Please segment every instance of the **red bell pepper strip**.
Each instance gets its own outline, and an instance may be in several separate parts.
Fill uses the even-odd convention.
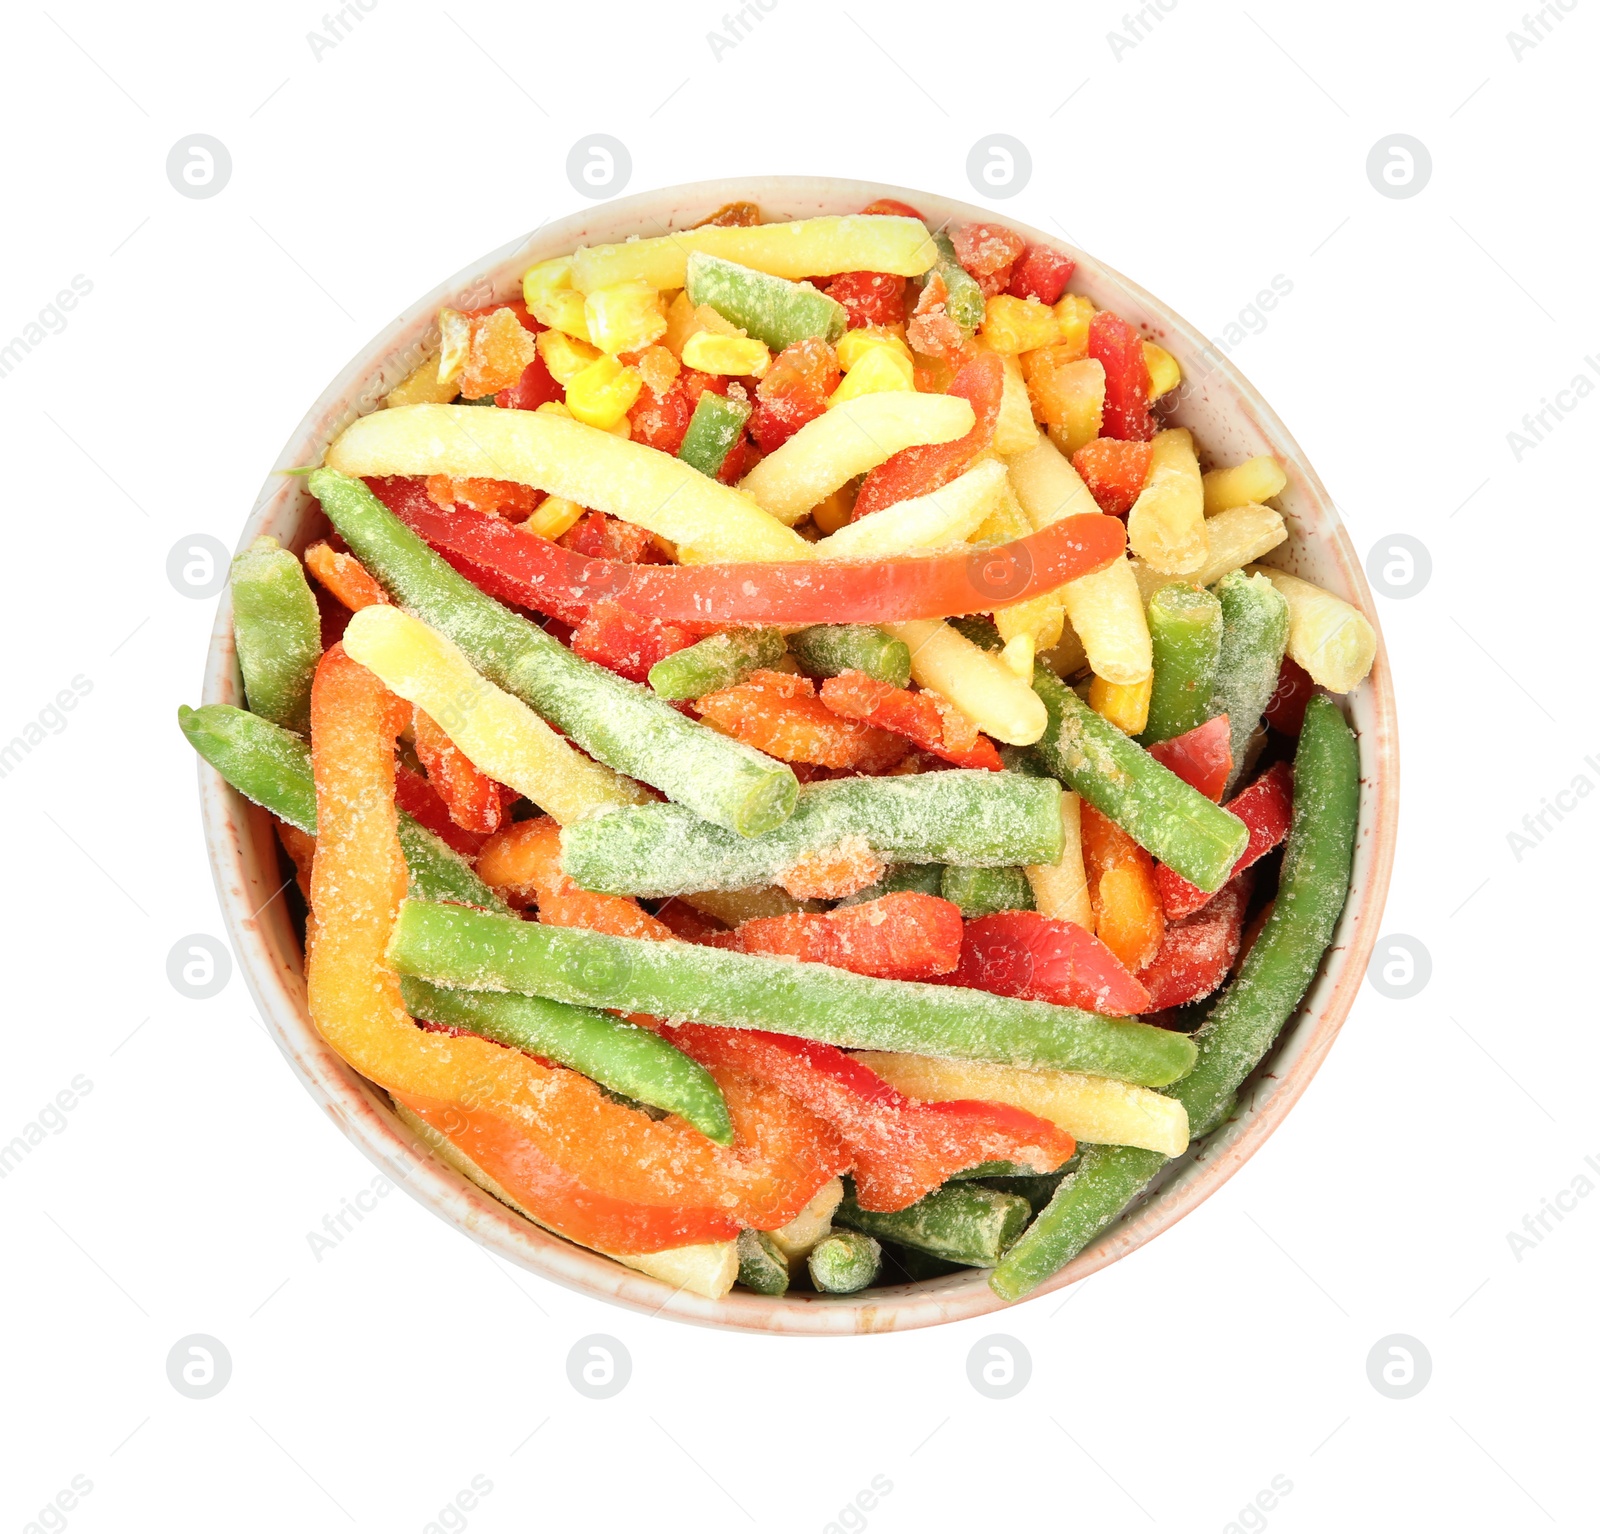
[[[1285,655],[1282,661],[1277,686],[1264,711],[1264,720],[1267,725],[1291,737],[1298,738],[1307,706],[1317,689],[1311,677],[1289,656]]]
[[[1222,714],[1181,734],[1147,747],[1149,754],[1185,782],[1215,802],[1220,802],[1233,766],[1228,715]]]
[[[462,856],[472,858],[476,856],[486,839],[485,835],[462,828],[453,821],[445,802],[437,790],[424,777],[405,766],[396,764],[395,802],[398,808],[441,839]]]
[[[1239,952],[1245,912],[1254,876],[1248,873],[1234,877],[1199,910],[1166,926],[1157,955],[1137,976],[1150,995],[1147,1011],[1157,1011],[1188,1004],[1211,994],[1222,984]]]
[[[879,198],[860,210],[865,215],[903,216],[921,220],[922,215],[909,205],[899,200],[891,198]]]
[[[441,797],[451,821],[467,832],[487,836],[499,829],[506,807],[500,785],[485,775],[464,755],[431,717],[420,709],[413,708],[413,735],[416,752],[427,773],[429,783]]]
[[[967,553],[865,562],[753,562],[677,567],[590,560],[461,506],[446,512],[421,495],[396,489],[395,479],[367,481],[386,507],[482,589],[500,600],[564,618],[598,600],[610,600],[664,621],[689,625],[875,623],[957,616],[1020,601],[1107,566],[1122,553],[1127,537],[1120,521],[1097,513],[1068,517],[1019,541]]]
[[[635,682],[644,683],[652,666],[667,656],[694,643],[698,636],[681,626],[645,616],[611,601],[600,601],[592,604],[582,622],[575,627],[569,646],[577,654]]]
[[[1047,305],[1054,305],[1060,298],[1075,269],[1076,262],[1043,245],[1029,245],[1013,267],[1007,292],[1012,296],[1025,299],[1032,297]]]
[[[796,432],[824,413],[830,396],[842,378],[834,348],[819,336],[806,337],[778,353],[756,388],[756,403],[747,428],[763,452],[773,452]]]
[[[963,925],[959,907],[938,897],[914,891],[905,891],[825,912],[800,912],[745,921],[731,935],[738,951],[788,957],[887,979],[926,980],[954,971],[963,950]]]
[[[1109,1016],[1131,1016],[1149,1009],[1149,993],[1104,943],[1073,922],[1049,918],[1032,911],[1006,911],[966,922],[959,964],[942,982],[997,994],[1081,1008]]]
[[[550,373],[542,357],[537,356],[526,366],[518,382],[494,395],[496,407],[531,411],[548,402],[565,403],[565,389]]]
[[[1083,479],[1103,513],[1121,516],[1129,511],[1142,491],[1148,478],[1153,458],[1153,449],[1148,442],[1123,442],[1107,436],[1092,440],[1072,455],[1072,464]]]
[[[590,511],[557,540],[562,547],[587,557],[629,563],[641,562],[652,543],[652,537],[646,529],[596,511]]]
[[[1143,339],[1138,330],[1111,311],[1103,310],[1095,315],[1089,327],[1088,355],[1102,363],[1106,376],[1101,435],[1122,440],[1149,441],[1159,429],[1149,407],[1150,378],[1143,352]]]
[[[1013,1161],[1043,1172],[1058,1168],[1076,1149],[1072,1138],[1056,1126],[1008,1105],[971,1101],[916,1103],[833,1046],[783,1035],[690,1024],[662,1030],[675,1045],[707,1066],[722,1065],[780,1088],[836,1130],[854,1156],[855,1193],[862,1208],[881,1212],[907,1207],[962,1169],[993,1160]]]
[[[958,476],[992,440],[1003,391],[1004,368],[997,354],[975,351],[958,368],[946,392],[969,402],[975,414],[975,424],[966,435],[949,443],[910,446],[894,454],[867,474],[852,510],[853,521],[904,500],[931,493]]]
[[[885,326],[902,324],[905,320],[904,304],[906,285],[905,277],[884,272],[854,271],[839,274],[825,284],[823,291],[846,309],[849,328],[877,325]]]
[[[1285,761],[1274,765],[1224,806],[1250,828],[1246,847],[1229,876],[1234,879],[1286,839],[1292,812],[1292,767]],[[1164,865],[1157,864],[1156,879],[1164,912],[1169,919],[1180,919],[1199,910],[1215,897],[1206,894]]]
[[[1001,771],[1004,764],[991,740],[971,727],[953,736],[951,710],[942,708],[932,695],[895,687],[854,670],[824,680],[821,690],[821,701],[835,713],[907,737],[920,748],[960,767]]]

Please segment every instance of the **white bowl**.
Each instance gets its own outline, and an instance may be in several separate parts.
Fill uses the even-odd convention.
[[[436,313],[442,304],[466,309],[518,296],[525,267],[576,247],[687,227],[728,201],[753,197],[769,219],[851,212],[884,195],[908,201],[930,221],[996,220],[1077,260],[1072,287],[1144,328],[1179,359],[1187,384],[1173,419],[1194,429],[1202,453],[1221,464],[1269,451],[1286,466],[1290,484],[1278,499],[1292,536],[1270,559],[1355,602],[1378,625],[1360,563],[1324,488],[1277,416],[1229,362],[1217,359],[1205,336],[1131,281],[1052,237],[984,209],[903,188],[828,178],[769,177],[699,183],[636,195],[585,210],[495,252],[424,297],[376,336],[326,389],[286,444],[241,535],[240,547],[264,533],[299,551],[323,528],[320,509],[299,480],[276,471],[319,461],[327,445],[352,419],[371,410],[437,343]],[[300,945],[282,900],[272,898],[282,876],[270,820],[202,762],[199,777],[205,833],[223,913],[240,966],[266,1024],[310,1093],[376,1165],[439,1216],[506,1259],[576,1290],[643,1311],[709,1325],[779,1333],[832,1335],[914,1328],[1004,1309],[978,1270],[846,1296],[805,1294],[765,1297],[737,1290],[716,1301],[681,1292],[535,1227],[445,1165],[397,1119],[385,1094],[352,1070],[325,1044],[308,1014]],[[1282,1033],[1258,1089],[1244,1095],[1234,1118],[1201,1146],[1170,1163],[1151,1192],[1035,1295],[1046,1294],[1090,1275],[1148,1241],[1198,1206],[1259,1149],[1305,1089],[1351,1009],[1379,928],[1394,852],[1398,803],[1397,734],[1391,681],[1381,635],[1372,677],[1345,700],[1361,743],[1362,785],[1352,891],[1329,954],[1303,1005]],[[243,704],[226,593],[219,604],[205,671],[203,701]]]

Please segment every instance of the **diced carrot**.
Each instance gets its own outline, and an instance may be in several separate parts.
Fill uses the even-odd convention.
[[[875,882],[884,873],[886,865],[873,851],[863,837],[856,835],[844,838],[839,844],[807,855],[784,872],[776,882],[796,899],[840,899]]]
[[[1152,859],[1125,830],[1085,802],[1081,810],[1081,831],[1086,875],[1099,938],[1129,970],[1138,972],[1153,960],[1160,946],[1165,924]]]
[[[785,956],[888,979],[924,980],[953,971],[961,953],[963,932],[960,908],[935,896],[908,890],[826,912],[800,912],[748,921],[736,928],[737,947],[743,952]]]
[[[900,216],[921,219],[921,215],[908,204],[893,198],[883,198],[873,201],[861,210],[864,215]]]
[[[916,745],[960,767],[1002,771],[1003,763],[993,742],[937,694],[898,688],[854,670],[824,680],[820,700],[836,714],[904,736]]]
[[[870,772],[884,771],[905,756],[909,748],[902,736],[840,716],[817,696],[810,678],[776,671],[758,671],[744,682],[696,700],[695,709],[717,729],[781,759]]]
[[[541,491],[519,482],[486,478],[453,478],[447,475],[429,475],[425,482],[428,495],[439,506],[448,511],[459,502],[487,515],[498,515],[519,521],[533,512],[544,497]]]

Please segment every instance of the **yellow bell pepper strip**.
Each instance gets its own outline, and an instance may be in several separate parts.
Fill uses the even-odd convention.
[[[577,656],[559,641],[481,592],[434,553],[362,484],[327,470],[316,470],[307,484],[352,549],[403,608],[462,647],[475,669],[547,718],[594,758],[617,771],[651,784],[713,823],[746,835],[757,835],[782,823],[791,811],[799,785],[789,768],[684,716],[668,702]],[[507,528],[508,534],[531,547],[555,547]]]
[[[441,635],[393,605],[372,605],[353,615],[342,640],[348,654],[377,675],[393,691],[423,710],[480,772],[519,791],[563,825],[602,810],[646,802],[650,795],[639,785],[575,750],[523,702],[481,677],[459,649]]]
[[[386,948],[405,893],[405,868],[396,834],[394,743],[407,718],[406,705],[335,645],[319,664],[312,699],[312,752],[317,791],[318,838],[307,945],[307,986],[311,1015],[326,1040],[352,1068],[411,1103],[483,1113],[514,1130],[529,1149],[592,1189],[635,1204],[724,1211],[743,1224],[769,1229],[788,1221],[838,1168],[841,1154],[836,1138],[815,1120],[790,1120],[756,1148],[742,1132],[734,1149],[722,1149],[684,1125],[648,1117],[604,1097],[595,1082],[477,1037],[423,1031],[409,1017]]]
[[[299,559],[279,546],[276,538],[262,537],[233,559],[230,575],[236,653],[251,711],[275,723],[303,733],[308,728],[311,679],[322,650],[318,609]]]

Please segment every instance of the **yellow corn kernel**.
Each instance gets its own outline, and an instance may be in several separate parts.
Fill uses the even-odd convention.
[[[546,498],[522,525],[522,530],[552,540],[559,538],[583,517],[585,509],[575,501],[560,497],[551,496]]]
[[[667,327],[662,339],[664,345],[676,355],[681,357],[683,345],[696,328],[694,321],[695,308],[684,291],[680,290],[665,306]]]
[[[980,333],[989,348],[1000,353],[1019,354],[1058,341],[1058,325],[1053,311],[1032,298],[1026,300],[1001,293],[986,299],[985,314]]]
[[[1090,707],[1129,736],[1140,734],[1146,727],[1152,691],[1153,675],[1137,683],[1127,684],[1111,683],[1096,675],[1090,679],[1088,698]]]
[[[1035,642],[1032,633],[1019,633],[1006,642],[1001,653],[1002,662],[1017,676],[1031,685],[1034,664]]]
[[[1064,355],[1070,358],[1087,356],[1089,327],[1097,310],[1092,302],[1083,295],[1069,293],[1062,296],[1053,307],[1057,328],[1056,340],[1072,349]]]
[[[1210,471],[1203,476],[1204,508],[1207,517],[1238,506],[1264,503],[1284,489],[1287,482],[1285,471],[1276,459],[1269,455],[1260,455],[1234,466]]]
[[[913,366],[911,360],[888,346],[871,346],[847,372],[843,380],[826,401],[828,409],[868,394],[901,391],[913,391]]]
[[[852,501],[841,487],[812,509],[810,514],[813,522],[822,534],[831,535],[851,521]]]
[[[604,352],[614,356],[620,353],[641,351],[665,333],[667,326],[666,314],[656,290],[641,282],[628,281],[597,289],[584,299],[585,321],[590,341]]]
[[[454,380],[444,383],[440,383],[438,360],[430,357],[409,374],[384,397],[385,407],[396,407],[424,403],[448,403],[454,400],[459,392],[457,384]]]
[[[684,365],[703,372],[722,375],[762,377],[771,361],[769,350],[761,341],[736,334],[730,335],[718,334],[708,329],[697,331],[684,342],[682,357]]]
[[[536,413],[544,413],[557,415],[565,419],[576,419],[570,409],[563,403],[556,401],[548,401],[537,407]],[[631,437],[631,424],[625,415],[618,423],[609,429],[610,434],[626,438]]]
[[[1143,355],[1151,381],[1149,400],[1155,401],[1176,387],[1181,380],[1181,369],[1176,359],[1163,348],[1146,340],[1143,344]]]
[[[868,326],[848,330],[838,343],[835,349],[840,367],[847,371],[853,367],[873,348],[887,346],[910,362],[913,357],[903,338],[887,327]]]
[[[589,343],[593,340],[589,333],[586,318],[586,301],[583,295],[572,289],[557,289],[527,304],[530,314],[544,325]]]
[[[557,329],[549,329],[539,334],[536,339],[537,350],[553,378],[564,387],[601,355],[598,349],[584,341],[576,339]]]
[[[623,367],[615,358],[601,355],[573,379],[567,387],[567,405],[574,418],[585,424],[609,431],[623,421],[642,388],[642,379],[636,369]]]
[[[571,290],[572,258],[568,256],[544,261],[533,266],[523,276],[523,295],[525,304],[531,312],[535,303],[560,290]]]
[[[440,309],[438,319],[441,336],[441,346],[437,371],[437,382],[442,387],[455,383],[459,378],[469,357],[471,338],[471,324],[467,316],[451,308]]]

